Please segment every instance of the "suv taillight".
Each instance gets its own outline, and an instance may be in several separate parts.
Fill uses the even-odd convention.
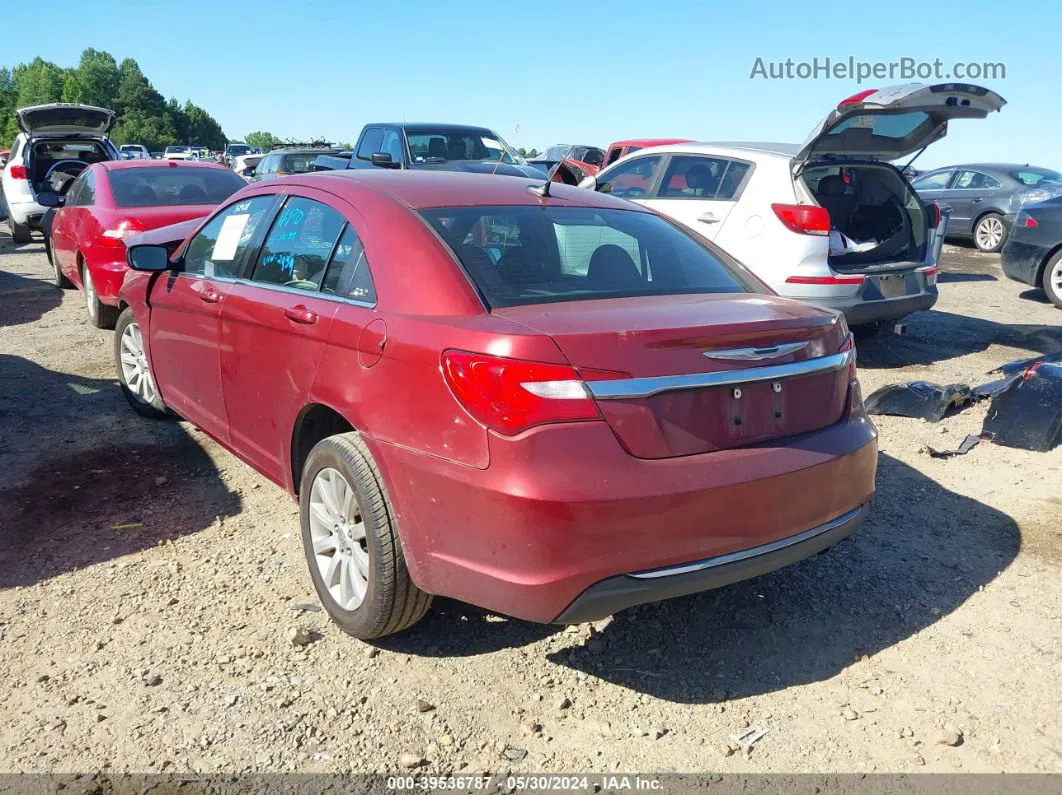
[[[18,180],[24,180],[28,179],[27,167],[24,165],[12,165],[9,170],[10,178]]]
[[[610,371],[576,371],[572,366],[497,357],[461,351],[450,350],[442,353],[442,373],[451,391],[460,404],[475,418],[489,428],[504,435],[515,435],[529,428],[547,423],[594,420],[601,416],[585,382],[589,380],[611,380],[630,376]]]
[[[930,213],[930,225],[931,229],[936,229],[940,225],[942,216],[940,207],[936,202],[931,202],[926,205]]]
[[[1015,225],[1019,227],[1031,228],[1035,228],[1039,226],[1037,220],[1024,211],[1023,211],[1018,214]]]
[[[830,229],[830,220],[828,211],[822,207],[811,205],[775,203],[771,205],[776,215],[785,226],[792,231],[801,234],[820,236],[828,236]]]

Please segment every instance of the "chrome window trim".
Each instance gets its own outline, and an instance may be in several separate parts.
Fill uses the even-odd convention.
[[[697,562],[633,573],[627,576],[638,579],[654,579],[695,572],[722,566],[773,552],[802,543],[831,530],[855,518],[863,508],[858,507],[830,521],[801,533],[766,544]]]
[[[715,372],[641,378],[586,382],[594,398],[602,400],[644,398],[670,391],[735,385],[807,376],[839,370],[849,366],[855,354],[853,349],[835,354],[784,364]]]
[[[235,284],[278,292],[302,296],[310,298],[317,298],[371,309],[376,307],[377,303],[369,303],[346,297],[321,292],[320,289],[313,290],[291,287],[243,278],[227,279]]]

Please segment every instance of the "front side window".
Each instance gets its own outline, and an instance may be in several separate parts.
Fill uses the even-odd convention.
[[[647,196],[654,182],[663,158],[658,155],[635,158],[618,166],[603,179],[599,179],[597,185],[597,191],[627,198],[642,198]]]
[[[189,243],[184,258],[183,272],[211,277],[234,277],[238,275],[241,261],[250,245],[256,230],[275,202],[275,196],[267,195],[241,200],[218,213]]]
[[[947,171],[927,175],[920,177],[914,181],[913,186],[916,190],[941,190],[946,187],[953,172]]]
[[[88,177],[91,172],[85,169],[77,178],[70,187],[66,195],[64,207],[73,207],[80,206],[80,192]]]
[[[252,281],[316,291],[320,288],[330,256],[345,223],[345,219],[339,212],[324,204],[302,197],[292,197],[285,204],[270,229],[261,250],[257,264],[252,275]]]
[[[393,163],[402,163],[402,148],[401,137],[398,131],[394,130],[386,130],[383,136],[379,151],[390,155]]]
[[[492,307],[618,297],[684,294],[763,292],[761,288],[735,264],[692,235],[654,213],[559,206],[469,207],[421,210],[421,214],[453,250],[462,265]]]
[[[664,176],[659,192],[659,198],[689,198],[733,200],[749,168],[749,164],[721,158],[679,155],[672,157]]]
[[[95,203],[95,178],[94,173],[90,170],[84,171],[84,180],[78,194],[77,201],[77,206],[93,206]]]
[[[990,176],[980,172],[965,170],[959,172],[952,189],[990,190],[997,189],[1002,186],[999,181]]]
[[[358,146],[356,155],[359,159],[366,160],[371,160],[372,154],[380,151],[384,130],[383,128],[375,127],[366,130]]]
[[[132,207],[195,205],[219,205],[236,192],[246,186],[246,182],[230,170],[218,168],[184,168],[152,167],[141,168],[118,169],[110,171],[110,187],[116,205],[123,208]]]

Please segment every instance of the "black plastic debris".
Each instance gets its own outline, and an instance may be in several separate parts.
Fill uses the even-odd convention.
[[[957,448],[953,450],[938,450],[930,446],[922,447],[922,451],[935,458],[950,458],[959,455],[964,455],[977,446],[982,439],[988,437],[983,434],[979,435],[971,434],[966,436]]]
[[[996,444],[1039,452],[1049,451],[1062,442],[1062,352],[1045,357],[1010,364],[1000,368],[1005,386],[996,388],[983,427],[985,433],[991,433]]]
[[[901,384],[890,385],[874,391],[865,401],[866,410],[869,414],[886,415],[895,415],[923,419],[929,422],[939,422],[949,410],[961,408],[974,399],[974,394],[970,387],[964,384],[954,384],[943,386],[923,381],[914,381]]]

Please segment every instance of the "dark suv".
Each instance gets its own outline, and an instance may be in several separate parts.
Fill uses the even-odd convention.
[[[338,151],[335,147],[321,144],[293,145],[289,144],[269,151],[258,164],[251,182],[265,181],[294,174],[301,174],[315,171],[315,159],[322,155],[335,155]]]

